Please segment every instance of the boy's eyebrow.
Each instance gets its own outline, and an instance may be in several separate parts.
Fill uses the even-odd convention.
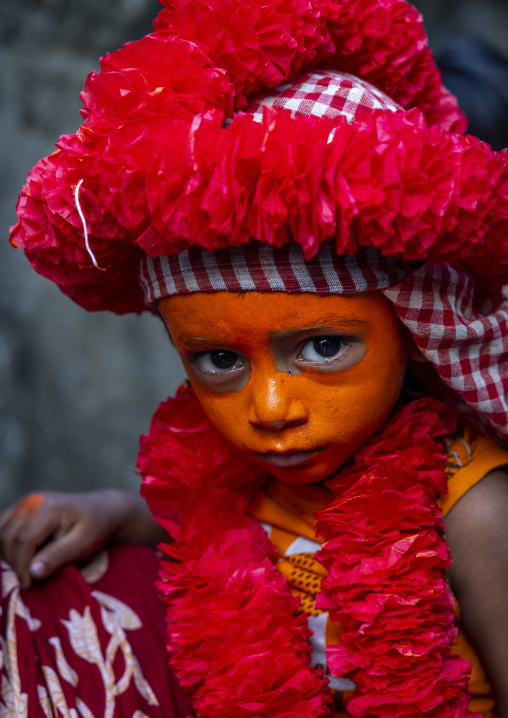
[[[213,346],[219,344],[217,338],[199,337],[188,335],[183,333],[178,335],[177,339],[179,343],[183,343],[189,348],[194,348],[198,349],[200,348]]]
[[[321,318],[308,324],[276,330],[270,333],[271,338],[283,338],[287,336],[296,336],[303,335],[311,331],[319,330],[330,331],[348,331],[362,329],[366,327],[368,322],[362,320],[341,318],[332,315]],[[189,335],[183,332],[177,336],[178,342],[183,344],[190,349],[200,349],[221,344],[225,346],[227,342],[216,337],[213,338],[202,336]]]
[[[316,330],[333,331],[343,331],[364,329],[369,323],[363,320],[340,318],[332,315],[327,317],[323,317],[316,321],[302,326],[296,326],[292,328],[277,330],[270,333],[271,338],[276,338],[290,336],[296,336]]]

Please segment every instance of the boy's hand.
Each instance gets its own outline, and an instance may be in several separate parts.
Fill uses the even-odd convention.
[[[18,576],[22,587],[27,589],[33,581],[46,578],[67,563],[90,556],[101,548],[109,541],[114,539],[125,542],[154,543],[164,538],[162,531],[154,522],[143,500],[137,495],[118,490],[103,490],[86,493],[72,493],[50,492],[30,494],[0,513],[0,556],[10,564]]]

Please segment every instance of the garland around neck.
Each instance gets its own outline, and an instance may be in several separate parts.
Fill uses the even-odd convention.
[[[309,631],[297,600],[276,568],[277,555],[260,524],[247,514],[249,497],[265,480],[262,471],[239,456],[209,424],[191,390],[183,387],[175,398],[163,403],[153,419],[150,434],[142,439],[138,466],[143,476],[142,491],[154,515],[177,541],[161,547],[170,560],[163,562],[160,587],[167,605],[171,662],[201,718],[318,718],[330,714],[331,695],[321,672],[310,665]],[[318,514],[317,533],[326,540],[318,557],[329,572],[317,603],[343,624],[342,644],[327,648],[327,662],[333,676],[348,673],[357,689],[347,708],[353,718],[393,718],[397,716],[470,717],[468,684],[469,664],[450,650],[455,635],[453,603],[444,575],[450,560],[436,498],[447,490],[439,437],[454,430],[455,414],[434,400],[422,399],[405,406],[388,425],[356,454],[350,467],[329,483],[334,501]]]

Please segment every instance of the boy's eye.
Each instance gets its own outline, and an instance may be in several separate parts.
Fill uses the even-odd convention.
[[[321,336],[315,337],[306,341],[301,350],[299,358],[305,361],[316,362],[329,361],[335,359],[341,354],[345,347],[346,343],[341,336]]]
[[[213,350],[208,352],[203,352],[196,357],[195,362],[201,371],[214,374],[228,371],[239,368],[244,364],[239,356],[239,355],[233,352],[225,350]]]

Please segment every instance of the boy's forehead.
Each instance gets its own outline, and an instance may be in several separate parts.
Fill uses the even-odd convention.
[[[234,292],[196,293],[174,296],[161,300],[158,306],[160,313],[173,332],[188,335],[204,332],[209,336],[222,333],[226,335],[244,331],[274,335],[290,332],[294,329],[333,328],[353,330],[370,324],[384,314],[392,315],[393,310],[380,291],[354,295],[338,295],[294,294],[282,292],[247,292],[240,294]]]

